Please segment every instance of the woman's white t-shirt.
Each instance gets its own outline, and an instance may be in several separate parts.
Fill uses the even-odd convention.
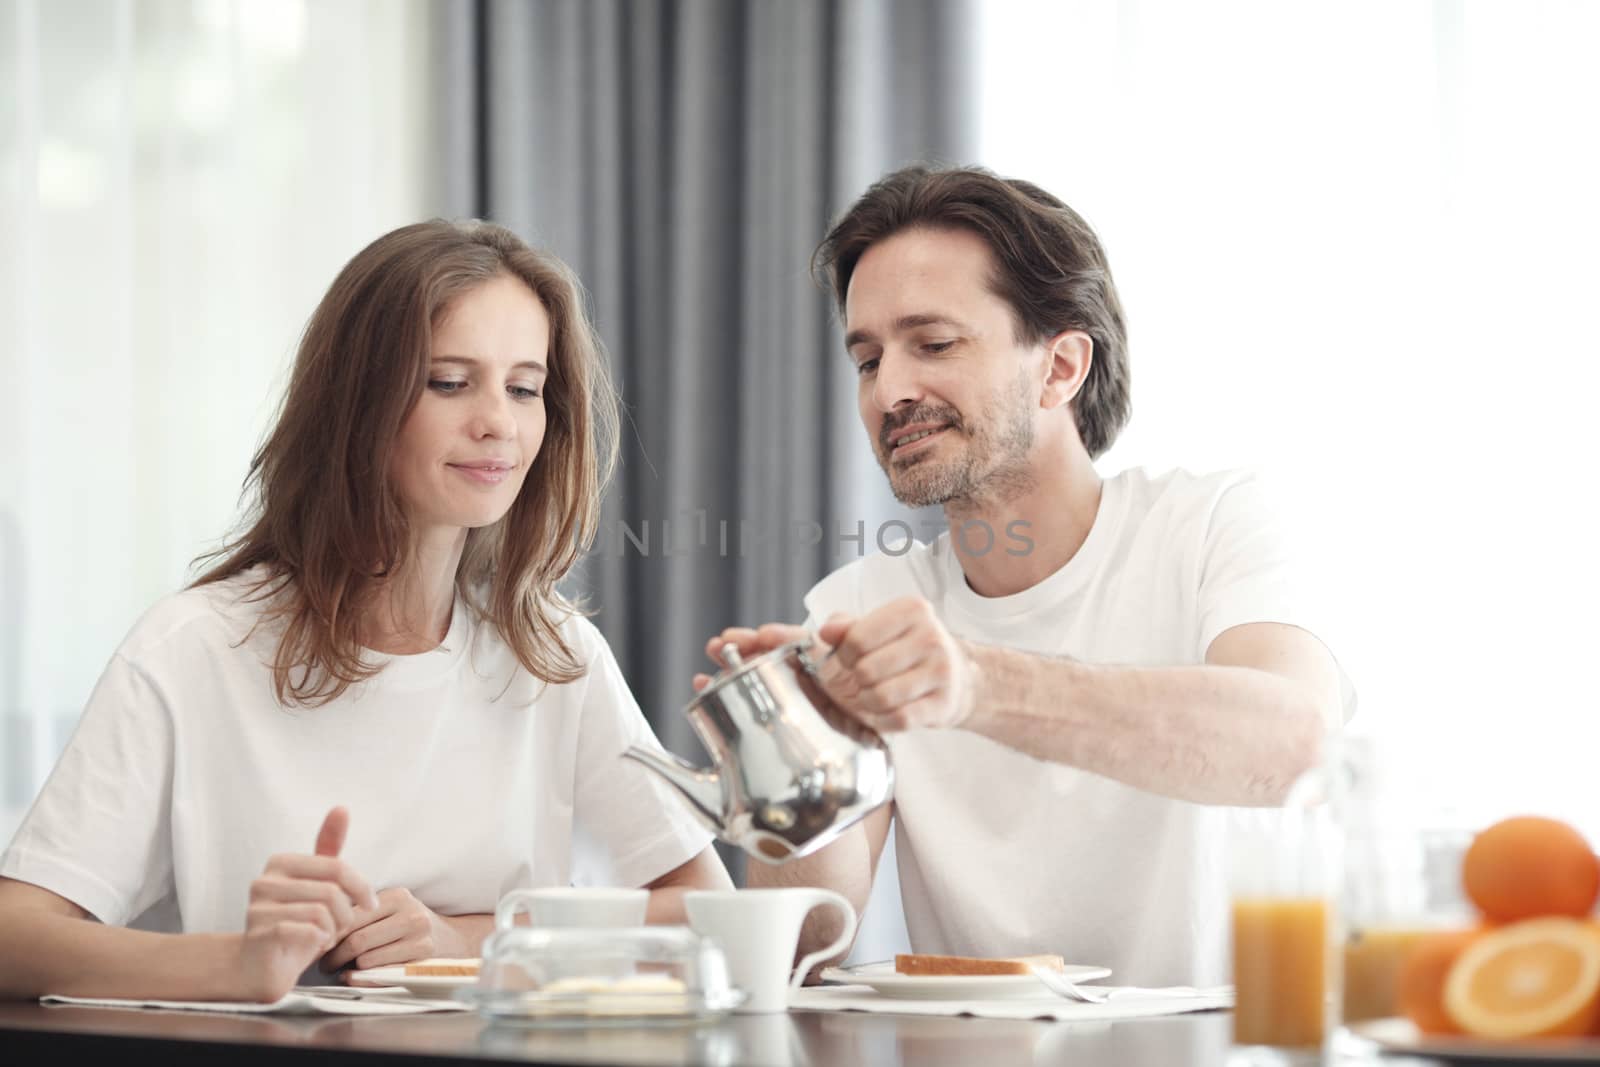
[[[37,884],[76,903],[105,923],[186,932],[242,931],[250,884],[274,853],[311,853],[322,818],[335,805],[348,807],[352,821],[342,855],[378,890],[402,886],[440,915],[490,913],[503,893],[517,887],[577,884],[643,885],[697,855],[711,839],[678,799],[620,753],[630,745],[657,745],[599,631],[578,615],[564,621],[561,634],[589,669],[573,683],[546,686],[521,667],[494,630],[458,600],[442,647],[419,655],[371,657],[385,666],[377,675],[323,707],[285,707],[276,699],[270,667],[277,639],[258,623],[263,606],[243,599],[244,579],[179,592],[156,605],[137,623],[100,678],[64,753],[0,861],[0,875]]]
[[[964,730],[914,730],[887,737],[896,770],[895,822],[899,880],[911,946],[918,952],[980,956],[1058,953],[1077,963],[1109,966],[1124,983],[1153,986],[1227,981],[1225,865],[1230,822],[1245,813],[1159,796],[1095,774],[1039,759]],[[1258,480],[1246,473],[1195,475],[1181,470],[1154,476],[1134,469],[1104,480],[1099,511],[1082,547],[1059,571],[1014,596],[985,598],[972,591],[946,535],[897,555],[876,554],[838,570],[814,587],[804,600],[813,626],[837,611],[859,615],[901,596],[925,597],[955,637],[1100,665],[1159,666],[1203,663],[1210,643],[1228,627],[1257,622],[1287,623],[1314,631],[1317,621],[1298,593],[1290,559]],[[1049,530],[995,531],[992,551],[1018,551],[1049,538]]]

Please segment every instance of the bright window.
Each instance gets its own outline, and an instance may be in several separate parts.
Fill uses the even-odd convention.
[[[104,665],[141,612],[186,581],[190,559],[214,544],[233,522],[251,455],[271,419],[300,330],[340,265],[376,235],[428,214],[430,88],[425,0],[308,4],[301,0],[210,0],[206,2],[14,0],[0,9],[0,368],[0,738],[0,841],[5,841],[57,756]]]
[[[1314,568],[1325,633],[1360,689],[1356,731],[1370,734],[1390,760],[1412,809],[1434,824],[1470,826],[1522,810],[1562,814],[1600,838],[1593,783],[1600,741],[1600,711],[1590,677],[1600,592],[1600,528],[1592,488],[1600,445],[1600,350],[1592,312],[1600,285],[1600,139],[1593,135],[1600,93],[1600,4],[1367,1],[1318,4],[1095,1],[984,4],[984,162],[1046,186],[1084,214],[1105,241],[1130,319],[1135,415],[1129,431],[1101,465],[1104,474],[1130,466],[1263,466],[1286,477],[1288,518]]]

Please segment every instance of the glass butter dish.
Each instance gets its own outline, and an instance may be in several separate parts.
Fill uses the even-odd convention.
[[[744,1000],[744,993],[730,986],[725,956],[718,945],[685,927],[534,928],[510,925],[508,916],[485,942],[478,984],[470,990],[470,1001],[491,1020],[543,1026],[625,1026],[678,1025],[720,1018]]]

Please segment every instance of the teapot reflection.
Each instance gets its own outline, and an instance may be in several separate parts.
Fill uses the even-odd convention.
[[[712,759],[712,768],[700,768],[670,754],[635,746],[623,753],[666,780],[681,794],[694,813],[721,839],[772,865],[819,850],[860,819],[892,798],[894,775],[887,747],[876,733],[846,716],[826,697],[804,641],[787,644],[745,661],[731,643],[721,649],[725,666],[684,711]]]

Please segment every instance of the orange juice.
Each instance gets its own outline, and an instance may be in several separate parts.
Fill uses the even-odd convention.
[[[1409,948],[1433,931],[1425,928],[1389,927],[1369,927],[1352,931],[1344,950],[1344,989],[1343,1016],[1346,1023],[1397,1015],[1395,983],[1399,967]]]
[[[1329,944],[1331,913],[1329,902],[1320,898],[1262,898],[1237,898],[1233,903],[1233,974],[1237,997],[1234,1012],[1234,1043],[1242,1045],[1266,1045],[1290,1048],[1306,1048],[1322,1045],[1326,1032],[1331,957]]]

